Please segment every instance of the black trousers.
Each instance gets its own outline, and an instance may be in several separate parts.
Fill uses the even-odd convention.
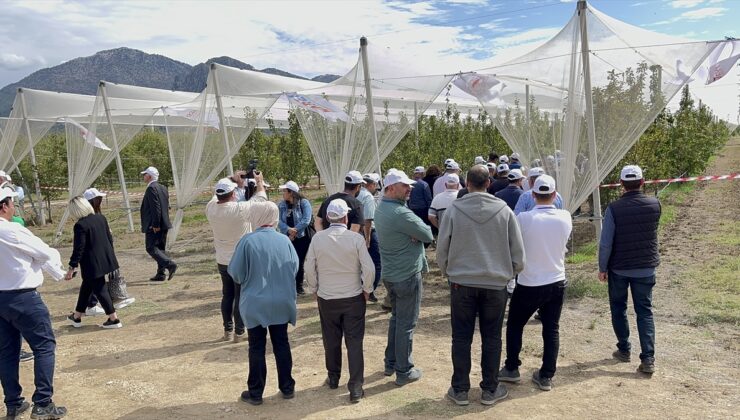
[[[296,290],[299,290],[303,288],[304,276],[304,264],[305,260],[311,240],[306,234],[303,237],[295,239],[291,242],[295,250],[298,257],[299,265],[298,270],[295,277],[296,281]]]
[[[532,287],[517,284],[511,299],[507,324],[506,338],[507,344],[507,354],[505,365],[507,369],[517,369],[521,364],[519,357],[522,346],[522,339],[524,327],[532,315],[539,309],[542,326],[542,334],[544,346],[540,376],[546,378],[552,378],[556,370],[556,365],[559,349],[559,321],[564,300],[564,294],[566,285],[565,280],[547,285]]]
[[[100,302],[101,305],[107,316],[115,312],[115,311],[104,276],[93,279],[82,279],[75,311],[80,312],[84,314],[89,303],[91,294],[94,294]]]
[[[247,383],[250,396],[256,399],[261,399],[265,388],[267,369],[265,356],[266,340],[268,329],[276,362],[279,390],[285,394],[294,393],[295,382],[291,375],[292,367],[292,356],[287,331],[288,323],[276,325],[271,325],[267,328],[259,326],[247,330],[249,343],[248,347],[249,365],[249,371]]]
[[[217,264],[219,273],[222,280],[222,289],[221,312],[225,331],[234,331],[240,335],[244,333],[245,327],[239,311],[240,292],[241,286],[233,281],[227,270],[228,265]]]
[[[453,366],[453,375],[450,383],[456,392],[469,391],[470,387],[469,375],[471,368],[471,346],[475,330],[476,316],[479,320],[479,326],[481,337],[481,366],[482,380],[480,384],[480,388],[494,393],[498,386],[498,371],[500,363],[502,342],[501,338],[503,322],[507,298],[506,288],[496,290],[464,286],[453,283],[450,287],[451,291],[452,358]]]
[[[347,385],[350,392],[360,389],[364,382],[364,367],[363,344],[365,329],[366,302],[363,294],[354,297],[348,298],[326,300],[318,297],[318,303],[325,355],[325,363],[329,377],[338,380],[341,374],[342,358],[342,337],[344,337],[347,353],[350,377]]]
[[[157,273],[160,274],[164,274],[166,268],[170,267],[174,262],[169,258],[165,252],[168,230],[161,230],[156,233],[150,230],[145,233],[145,248],[147,253],[156,261],[158,266]]]

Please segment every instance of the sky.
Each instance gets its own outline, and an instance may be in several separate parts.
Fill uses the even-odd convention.
[[[273,67],[309,77],[325,73],[344,74],[356,63],[359,36],[367,36],[371,42],[417,58],[416,64],[429,68],[429,74],[482,69],[494,62],[517,57],[554,36],[572,18],[576,5],[575,0],[462,0],[384,1],[380,0],[288,1],[123,1],[4,0],[0,3],[0,86],[15,82],[37,70],[100,51],[124,46],[162,55],[193,65],[213,57],[227,55],[260,68]],[[720,40],[727,36],[740,37],[740,0],[592,0],[591,5],[614,18],[653,31],[698,40]],[[721,118],[737,119],[740,72],[736,67],[734,74],[706,88],[696,87],[694,94],[712,106]]]

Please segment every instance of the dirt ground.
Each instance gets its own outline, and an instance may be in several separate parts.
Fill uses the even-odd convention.
[[[606,298],[567,299],[561,321],[561,344],[558,370],[551,393],[539,391],[527,379],[539,365],[541,343],[539,322],[531,321],[525,330],[522,383],[509,386],[509,398],[489,408],[478,403],[480,340],[475,337],[470,407],[458,408],[444,398],[451,377],[449,303],[445,282],[436,270],[426,276],[421,315],[414,342],[414,362],[425,372],[421,381],[399,388],[382,374],[388,316],[376,305],[368,306],[365,345],[365,399],[357,405],[349,405],[345,371],[337,391],[322,386],[325,376],[319,320],[314,298],[299,298],[297,326],[289,330],[294,362],[297,398],[283,401],[276,387],[276,372],[268,350],[268,379],[264,405],[255,408],[238,400],[246,386],[247,344],[221,343],[220,280],[216,272],[209,228],[201,219],[189,224],[174,255],[181,267],[173,281],[152,285],[148,281],[156,266],[144,252],[142,234],[120,234],[117,253],[136,304],[119,312],[125,327],[119,330],[100,330],[101,317],[83,319],[83,328],[75,329],[65,323],[65,317],[73,308],[79,285],[78,281],[57,283],[48,280],[40,291],[51,312],[58,344],[54,401],[69,408],[69,419],[117,418],[121,419],[354,418],[659,418],[729,418],[737,416],[740,400],[740,330],[735,323],[696,323],[696,310],[685,282],[675,281],[681,274],[701,269],[720,253],[731,256],[740,254],[737,237],[728,246],[710,240],[721,224],[707,221],[728,220],[737,226],[740,181],[721,181],[699,186],[678,210],[676,222],[664,230],[661,239],[662,259],[654,295],[657,334],[656,353],[657,372],[650,378],[636,373],[637,362],[618,364],[610,357],[615,345]],[[732,141],[706,173],[717,174],[736,172],[740,166],[740,141]],[[597,276],[594,262],[568,266],[569,275],[593,279]],[[21,375],[27,399],[32,394],[32,363],[23,363]],[[632,314],[633,345],[639,348]],[[70,248],[61,248],[63,256],[69,256]]]

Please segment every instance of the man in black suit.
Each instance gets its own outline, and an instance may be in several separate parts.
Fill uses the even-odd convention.
[[[165,254],[165,250],[167,234],[171,226],[169,218],[169,200],[167,188],[158,183],[159,171],[154,167],[149,167],[141,172],[144,181],[148,183],[140,210],[142,231],[145,235],[145,246],[148,254],[157,261],[158,269],[156,274],[149,281],[161,281],[172,279],[177,269],[177,264]],[[169,275],[165,277],[165,270],[169,271]]]

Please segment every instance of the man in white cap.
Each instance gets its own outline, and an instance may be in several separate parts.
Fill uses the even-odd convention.
[[[499,373],[499,380],[514,383],[521,381],[518,367],[522,364],[519,358],[521,350],[524,327],[535,312],[539,310],[542,326],[542,334],[544,346],[541,367],[533,373],[532,380],[540,390],[549,391],[552,387],[552,378],[555,373],[559,347],[559,322],[564,300],[566,284],[565,269],[565,254],[567,250],[567,244],[572,228],[571,215],[565,210],[556,209],[553,203],[556,196],[555,180],[546,174],[538,177],[532,188],[537,205],[532,211],[520,213],[517,217],[522,234],[527,261],[523,271],[519,274],[509,307],[506,332],[507,354],[504,366]]]
[[[505,201],[511,210],[513,211],[519,198],[523,192],[522,187],[522,182],[524,177],[520,169],[511,169],[507,177],[509,184],[507,187],[497,192],[495,196]]]
[[[457,175],[459,181],[460,168],[459,164],[453,160],[449,161],[451,162],[445,164],[445,173],[438,177],[432,188],[433,197],[445,191],[446,187],[445,185],[447,177],[452,174]],[[461,189],[465,186],[461,186],[458,181],[458,189]]]
[[[637,318],[637,326],[641,350],[638,371],[651,375],[655,370],[655,329],[652,310],[652,290],[655,283],[656,268],[659,264],[658,239],[658,228],[661,211],[661,203],[655,198],[644,194],[641,190],[644,181],[641,167],[634,165],[627,165],[621,170],[620,179],[625,191],[621,198],[613,202],[608,206],[604,216],[599,248],[599,281],[608,282],[609,298],[612,324],[617,340],[617,350],[612,354],[618,361],[627,362],[631,361],[631,345],[629,339],[629,324],[627,318],[627,295],[630,288]]]
[[[28,342],[34,354],[34,383],[36,388],[32,398],[34,404],[31,418],[58,419],[66,416],[67,408],[55,406],[52,400],[56,344],[49,312],[37,289],[43,282],[43,269],[58,281],[65,275],[59,252],[51,248],[20,224],[10,222],[15,210],[13,200],[17,194],[9,188],[0,188],[0,268],[0,342],[0,379],[2,383],[7,418],[14,419],[30,408],[30,404],[22,398],[22,388],[19,382],[19,365],[22,336]]]
[[[532,210],[536,205],[531,189],[530,189],[523,192],[520,196],[514,209],[515,214]],[[529,185],[534,185],[538,177],[545,174],[545,170],[541,167],[534,167],[529,169],[528,176]],[[562,197],[556,191],[556,197],[553,203],[557,209],[562,209],[563,207]]]
[[[445,214],[438,238],[437,261],[443,276],[448,278],[450,286],[450,308],[452,332],[452,351],[453,373],[447,397],[459,405],[467,405],[470,386],[471,349],[477,317],[481,334],[482,348],[481,359],[482,389],[481,404],[490,405],[506,397],[508,393],[505,387],[499,386],[497,378],[501,352],[501,332],[507,300],[506,283],[521,270],[524,264],[524,254],[520,232],[513,213],[504,202],[486,192],[489,182],[487,169],[480,164],[469,169],[467,176],[469,193],[453,202]],[[490,246],[493,239],[502,246]]]
[[[363,179],[362,175],[357,170],[352,170],[346,174],[344,182],[344,190],[331,195],[323,201],[317,213],[315,227],[317,232],[329,227],[330,223],[326,219],[326,209],[331,201],[338,198],[343,199],[347,204],[350,210],[348,216],[349,222],[347,228],[355,232],[360,233],[364,223],[364,218],[363,205],[357,198],[362,185],[367,183]]]
[[[316,294],[320,317],[327,373],[326,384],[332,389],[337,389],[340,380],[342,361],[342,337],[345,341],[350,377],[347,385],[350,395],[350,401],[354,403],[359,402],[363,395],[364,369],[363,344],[365,328],[366,301],[373,290],[372,286],[375,274],[375,269],[362,236],[347,229],[349,207],[343,199],[336,199],[331,201],[327,207],[326,215],[331,224],[329,228],[314,235],[306,259],[305,270],[308,292]]]
[[[499,158],[499,164],[503,163],[508,165],[509,161],[509,157],[506,155],[501,155]]]
[[[373,283],[373,291],[377,288],[380,282],[381,266],[381,260],[377,235],[374,219],[374,216],[377,205],[375,195],[380,185],[380,176],[376,173],[368,173],[363,175],[363,179],[366,183],[362,188],[358,199],[363,205],[363,213],[365,220],[363,237],[364,236],[367,248],[375,267],[375,277]],[[372,302],[377,302],[378,299],[372,291],[367,299]]]
[[[510,158],[509,167],[510,170],[517,169],[521,169],[522,167],[519,153],[515,152],[513,152]]]
[[[484,156],[476,156],[474,160],[474,165],[484,165],[486,164],[486,160],[482,157]]]
[[[445,191],[435,196],[428,210],[428,217],[431,224],[439,229],[444,214],[446,210],[454,200],[458,198],[459,182],[459,178],[457,174],[449,174],[446,178],[445,187]]]
[[[504,163],[500,163],[497,167],[497,176],[495,180],[489,185],[488,189],[488,193],[494,195],[498,192],[506,188],[509,184],[508,176],[509,172],[509,168],[508,164]]]
[[[169,198],[167,188],[158,182],[159,172],[156,168],[150,166],[140,173],[147,185],[140,209],[141,229],[145,236],[145,245],[147,253],[157,262],[157,273],[149,280],[159,282],[171,279],[177,270],[177,265],[165,252],[167,236],[168,231],[171,227],[169,216]],[[165,270],[169,271],[169,275],[165,276]]]
[[[408,206],[414,213],[428,224],[428,214],[432,199],[432,192],[430,187],[423,179],[425,175],[425,168],[422,166],[417,166],[414,170],[413,178],[415,182],[408,201]]]
[[[375,219],[378,235],[383,269],[382,278],[389,294],[392,310],[388,330],[388,342],[385,352],[385,376],[396,374],[396,385],[402,386],[421,378],[421,371],[414,367],[412,352],[413,333],[419,316],[422,292],[422,272],[429,271],[423,244],[433,241],[431,229],[405,205],[414,182],[402,171],[390,170],[385,178],[385,193],[376,211]]]
[[[216,256],[217,268],[222,280],[222,289],[221,310],[224,332],[223,341],[241,342],[246,336],[244,324],[239,312],[240,288],[228,273],[228,266],[234,252],[236,245],[243,236],[253,231],[252,216],[252,209],[255,203],[265,202],[267,198],[262,173],[255,173],[256,191],[248,201],[240,201],[237,195],[238,185],[229,178],[220,179],[215,186],[213,198],[207,203],[205,212],[213,233]]]

